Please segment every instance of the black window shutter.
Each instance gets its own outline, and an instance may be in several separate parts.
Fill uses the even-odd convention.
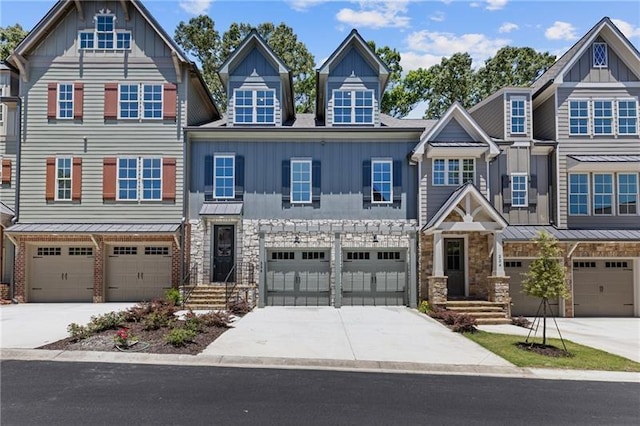
[[[537,176],[532,174],[529,178],[528,200],[529,205],[533,205],[537,204],[537,197],[538,193],[537,188]]]
[[[364,160],[362,168],[362,182],[363,200],[366,202],[371,202],[371,160]]]
[[[400,202],[402,197],[402,172],[403,172],[402,168],[403,162],[401,161],[393,161],[393,202]]]
[[[283,202],[290,202],[290,160],[282,160],[282,198]]]
[[[239,200],[243,198],[244,191],[245,177],[244,156],[235,156],[235,198]]]
[[[319,202],[321,195],[321,162],[318,160],[314,160],[312,163],[312,202]]]
[[[512,202],[511,196],[510,177],[509,175],[502,175],[502,187],[503,203],[505,204],[509,204],[509,206]]]
[[[211,155],[206,155],[204,159],[204,188],[205,200],[213,200],[213,192],[214,170],[214,157]]]

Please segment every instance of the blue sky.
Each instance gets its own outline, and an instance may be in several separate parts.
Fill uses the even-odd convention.
[[[459,51],[470,52],[477,66],[505,45],[530,46],[538,50],[560,55],[604,16],[610,16],[636,46],[640,46],[640,1],[553,1],[485,0],[467,1],[447,0],[419,1],[401,0],[379,1],[276,0],[262,1],[222,0],[147,0],[143,2],[169,34],[173,35],[177,24],[201,13],[208,13],[213,19],[219,32],[224,32],[232,22],[248,22],[254,24],[270,21],[275,23],[284,22],[293,28],[315,57],[318,64],[330,55],[352,28],[357,28],[365,39],[398,49],[402,55],[402,64],[405,70],[429,66],[440,62],[441,58]],[[17,22],[30,30],[55,2],[54,0],[0,0],[0,26],[7,26]]]

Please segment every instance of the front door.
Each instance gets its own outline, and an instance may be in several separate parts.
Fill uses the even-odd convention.
[[[460,238],[453,238],[451,239],[445,239],[445,265],[444,273],[448,278],[447,282],[448,294],[449,297],[465,297],[465,266],[464,239]]]
[[[235,282],[234,270],[232,271],[234,264],[234,225],[214,225],[213,242],[213,253],[212,282]]]

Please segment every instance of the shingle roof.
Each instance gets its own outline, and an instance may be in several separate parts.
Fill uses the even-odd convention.
[[[201,215],[239,215],[242,213],[243,203],[225,202],[218,203],[204,203],[199,213]]]
[[[141,233],[146,234],[165,233],[174,233],[180,228],[180,223],[150,224],[118,223],[106,224],[100,223],[20,223],[10,227],[6,231],[10,233],[79,233],[86,234],[119,233]]]
[[[562,241],[640,241],[640,227],[636,229],[613,230],[609,229],[558,229],[553,226],[508,226],[503,233],[503,239],[509,241],[529,241],[535,238],[538,231],[545,231]]]

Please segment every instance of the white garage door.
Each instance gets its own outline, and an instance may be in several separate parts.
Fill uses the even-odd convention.
[[[633,293],[633,264],[631,260],[610,259],[612,260],[582,260],[573,262],[574,316],[634,316]]]
[[[525,275],[528,271],[532,260],[506,260],[504,263],[506,275],[510,277],[510,295],[512,303],[511,310],[512,316],[536,316],[540,307],[539,315],[542,316],[541,302],[540,298],[533,297],[526,295],[523,291],[522,282],[525,278]],[[553,316],[560,316],[558,300],[554,299],[549,301]]]
[[[93,302],[94,258],[93,246],[47,246],[45,247],[32,247],[30,251],[27,280],[28,298],[29,302]]]
[[[108,247],[107,273],[107,301],[146,301],[163,297],[167,289],[171,288],[171,267],[172,259],[170,246],[149,245],[133,246],[118,245]]]
[[[365,305],[388,306],[406,305],[407,301],[406,293],[407,281],[406,250],[393,249],[376,251],[372,250],[344,250],[343,255],[342,278],[342,304],[348,306]]]
[[[330,302],[330,252],[325,250],[272,250],[267,252],[266,306],[328,306]]]

